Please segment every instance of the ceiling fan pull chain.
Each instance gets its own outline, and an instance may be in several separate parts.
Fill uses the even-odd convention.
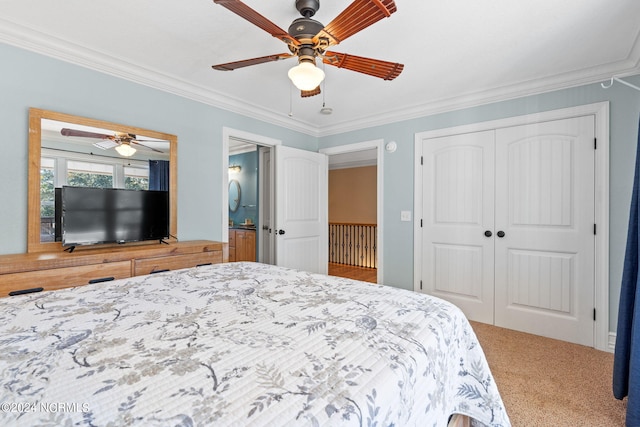
[[[293,100],[292,89],[291,84],[289,84],[290,100],[290,110],[288,115],[289,117],[293,117],[292,98]]]

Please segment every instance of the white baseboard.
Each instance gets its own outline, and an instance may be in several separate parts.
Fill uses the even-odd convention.
[[[614,352],[615,348],[616,337],[616,333],[614,332],[609,332],[608,338],[608,351],[613,352]]]

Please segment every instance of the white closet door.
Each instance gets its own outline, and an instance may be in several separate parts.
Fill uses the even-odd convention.
[[[469,319],[493,324],[494,292],[494,258],[493,237],[486,236],[485,232],[493,233],[494,217],[494,131],[489,131],[424,140],[422,144],[423,162],[423,212],[422,253],[423,291],[449,301],[460,307]]]
[[[581,117],[496,130],[495,269],[495,291],[496,295],[495,320],[496,325],[572,342],[593,346],[594,276],[595,249],[594,222],[594,116]]]

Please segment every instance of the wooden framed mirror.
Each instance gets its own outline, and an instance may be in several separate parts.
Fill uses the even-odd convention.
[[[34,108],[29,109],[29,142],[27,252],[45,252],[62,250],[62,244],[58,241],[50,241],[43,232],[44,222],[42,213],[43,199],[42,193],[43,171],[47,169],[47,165],[42,165],[43,153],[53,152],[52,157],[56,157],[56,153],[65,153],[53,162],[59,162],[59,158],[73,159],[78,164],[91,164],[110,163],[116,165],[113,180],[125,181],[123,169],[133,170],[136,162],[140,165],[160,159],[168,159],[169,171],[168,187],[169,195],[169,218],[170,241],[177,239],[177,136],[151,130],[94,119]],[[134,155],[119,154],[122,150],[114,151],[122,145],[128,145],[136,149]],[[68,172],[66,162],[62,167]]]

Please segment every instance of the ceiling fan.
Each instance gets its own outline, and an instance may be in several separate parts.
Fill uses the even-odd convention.
[[[319,0],[296,0],[296,7],[303,17],[294,20],[286,32],[239,0],[212,0],[286,43],[290,52],[260,57],[211,66],[214,70],[229,71],[248,66],[297,57],[299,64],[291,69],[288,74],[295,86],[300,89],[302,97],[314,96],[320,93],[320,84],[324,78],[324,72],[315,65],[317,56],[325,64],[366,74],[386,80],[394,80],[402,71],[405,65],[330,51],[328,48],[339,43],[383,18],[388,17],[397,10],[393,0],[356,0],[326,26],[311,18],[319,8]]]
[[[153,140],[145,140],[137,139],[137,136],[133,134],[121,132],[116,132],[112,135],[66,128],[61,129],[61,134],[65,136],[77,137],[94,138],[102,140],[93,143],[93,145],[104,150],[110,149],[115,147],[116,151],[121,155],[128,157],[133,155],[137,151],[132,145],[132,144],[140,146],[146,149],[160,153],[164,152],[157,149],[141,143],[141,141],[155,141]]]

